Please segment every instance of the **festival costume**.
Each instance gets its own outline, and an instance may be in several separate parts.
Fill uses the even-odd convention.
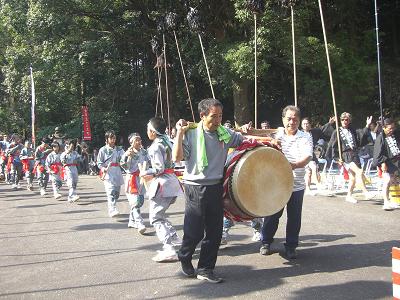
[[[23,145],[18,143],[19,144],[13,144],[12,143],[7,151],[8,161],[9,166],[10,164],[11,183],[13,184],[13,188],[16,189],[19,187],[19,182],[22,172],[22,163],[20,159],[20,154],[23,147]]]
[[[151,167],[145,171],[145,175],[153,175],[154,177],[149,183],[148,195],[149,199],[149,216],[150,222],[154,227],[158,238],[163,244],[163,250],[152,260],[159,261],[163,261],[169,258],[169,260],[177,260],[176,253],[173,246],[181,243],[175,229],[171,223],[167,218],[166,213],[167,209],[175,202],[177,197],[182,193],[180,183],[174,172],[174,166],[172,162],[172,146],[164,135],[156,138],[148,149],[148,154],[151,161]]]
[[[68,198],[68,202],[73,202],[78,201],[79,197],[76,192],[77,185],[79,177],[78,174],[78,170],[77,166],[81,160],[81,156],[75,151],[70,152],[64,151],[61,155],[60,159],[61,163],[64,168],[64,175],[69,189]]]
[[[99,151],[97,159],[97,164],[101,171],[101,176],[104,176],[104,182],[105,190],[107,195],[108,207],[108,212],[111,217],[119,214],[116,205],[120,195],[121,186],[124,182],[120,166],[120,160],[125,151],[120,147],[116,146],[113,148],[108,145],[104,145]]]
[[[222,199],[223,189],[222,183],[223,179],[224,167],[229,149],[239,146],[243,140],[243,136],[228,129],[224,129],[220,127],[221,131],[215,131],[211,132],[204,129],[201,121],[195,129],[190,129],[186,131],[182,142],[183,150],[183,158],[186,162],[186,166],[183,178],[183,184],[186,198],[185,205],[184,230],[182,245],[178,253],[182,266],[191,265],[192,257],[198,243],[202,240],[198,268],[198,272],[211,271],[215,268],[217,255],[221,240],[223,225],[223,203]],[[204,165],[204,155],[208,164]]]
[[[286,251],[293,251],[298,246],[301,223],[302,206],[305,187],[305,182],[304,178],[305,172],[305,167],[293,169],[294,182],[292,194],[286,206],[287,210],[286,241],[285,245]],[[297,129],[296,135],[287,135],[282,127],[275,136],[281,143],[282,151],[289,162],[294,163],[308,157],[312,158],[313,153],[312,148],[312,139],[310,135]],[[284,209],[283,209],[271,216],[265,217],[262,229],[262,244],[269,245],[273,242],[275,234],[278,228],[279,220],[283,213]]]
[[[25,175],[27,182],[27,186],[28,190],[32,190],[34,174],[34,167],[35,163],[34,158],[34,150],[31,148],[24,147],[21,151],[20,157],[23,167],[23,172]]]
[[[131,209],[129,219],[128,227],[133,227],[139,230],[144,232],[145,229],[143,219],[141,215],[140,209],[144,203],[144,198],[145,190],[144,186],[140,182],[139,173],[139,169],[138,164],[142,164],[145,162],[150,162],[146,149],[140,148],[138,152],[133,154],[132,156],[128,156],[126,152],[124,154],[121,159],[121,167],[126,171],[125,186],[125,192]]]
[[[351,127],[346,128],[340,127],[339,132],[341,146],[342,158],[345,164],[349,164],[353,161],[360,169],[361,167],[360,159],[358,153],[358,148],[364,146],[367,142],[368,128],[364,128],[361,130],[359,135],[357,135],[357,132]],[[328,153],[332,155],[332,158],[338,156],[337,141],[337,136],[336,132],[333,132],[327,148],[331,150]]]
[[[47,173],[49,174],[49,178],[52,183],[52,185],[54,196],[57,199],[61,197],[59,191],[62,186],[62,179],[63,181],[62,174],[63,170],[62,169],[61,158],[61,154],[53,151],[47,156],[45,164]]]
[[[50,149],[44,149],[43,145],[39,146],[38,146],[35,152],[35,165],[34,170],[37,174],[38,184],[41,190],[41,194],[43,195],[45,194],[49,178],[49,175],[45,167],[45,165],[46,159],[48,155],[52,150]]]
[[[398,204],[390,201],[388,195],[390,184],[396,183],[400,178],[400,131],[394,131],[392,135],[388,136],[383,132],[379,134],[375,142],[374,149],[374,156],[373,165],[378,166],[385,163],[387,168],[387,172],[383,174],[383,183],[384,187],[382,192],[383,192],[384,203],[383,210],[390,210],[396,208],[400,208]]]
[[[3,178],[7,180],[7,163],[8,159],[7,154],[6,154],[10,144],[5,140],[1,141],[0,142],[0,168],[1,166],[0,174]]]

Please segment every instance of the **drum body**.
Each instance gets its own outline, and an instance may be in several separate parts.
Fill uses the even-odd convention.
[[[230,217],[237,220],[245,220],[272,215],[282,209],[287,203],[292,193],[293,183],[293,175],[290,163],[281,152],[271,147],[265,146],[259,146],[240,154],[232,152],[227,161],[228,171],[230,166],[233,168],[231,172],[227,172],[225,182],[228,186],[224,199],[224,205],[225,213]],[[229,160],[235,159],[235,155],[237,160],[234,164],[230,164]],[[237,155],[241,155],[238,160]]]

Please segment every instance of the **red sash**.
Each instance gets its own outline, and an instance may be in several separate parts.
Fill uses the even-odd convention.
[[[23,172],[25,173],[29,171],[29,167],[30,165],[29,160],[33,160],[33,158],[29,158],[25,159],[22,159],[21,161],[23,165]]]
[[[117,167],[121,165],[118,163],[112,163],[108,166],[113,167]],[[103,178],[103,169],[100,169],[98,175],[100,178]]]
[[[138,178],[140,171],[139,173],[139,170],[135,172],[130,174],[131,176],[128,182],[128,190],[130,194],[138,194],[137,178]]]
[[[14,157],[10,155],[8,158],[6,169],[8,173],[9,172],[11,171],[11,166],[14,159]]]
[[[175,174],[175,173],[174,169],[165,169],[163,173],[161,174]]]
[[[63,181],[64,179],[64,170],[61,163],[60,162],[56,162],[52,164],[51,163],[50,168],[54,173],[56,175],[60,173],[60,176]]]

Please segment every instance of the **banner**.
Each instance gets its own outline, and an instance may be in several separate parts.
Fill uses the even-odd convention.
[[[90,141],[92,138],[90,126],[89,114],[87,106],[82,106],[82,120],[83,136],[83,140]]]
[[[35,139],[36,141],[35,132],[35,100],[36,102],[35,95],[35,88],[34,84],[33,71],[32,67],[30,67],[31,86],[31,98],[32,96],[31,103],[31,119],[32,137],[32,142],[34,149],[35,147]]]

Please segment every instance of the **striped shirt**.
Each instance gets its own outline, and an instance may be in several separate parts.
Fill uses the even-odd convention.
[[[311,135],[302,131],[298,130],[295,135],[289,135],[285,134],[284,128],[282,127],[278,129],[278,130],[275,136],[281,143],[283,153],[290,163],[294,163],[303,160],[307,157],[312,158],[313,152],[313,144]],[[305,168],[303,167],[301,168],[296,168],[293,172],[294,182],[293,191],[305,190]]]

